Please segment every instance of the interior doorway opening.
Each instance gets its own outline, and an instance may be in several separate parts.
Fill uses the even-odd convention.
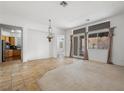
[[[0,59],[1,59],[0,62],[8,62],[18,60],[22,61],[22,49],[23,51],[22,46],[23,46],[22,39],[22,32],[23,34],[22,30],[23,31],[21,27],[14,26],[8,25],[0,24],[0,52],[1,50]]]

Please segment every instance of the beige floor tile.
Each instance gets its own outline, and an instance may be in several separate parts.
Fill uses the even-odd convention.
[[[18,81],[23,80],[23,76],[21,75],[14,75],[16,76],[12,76],[12,80]]]
[[[12,86],[12,90],[15,91],[26,91],[27,90],[24,84],[25,83],[17,83],[15,87],[15,85]]]
[[[35,77],[31,77],[24,79],[24,81],[25,83],[34,82],[36,81]]]
[[[9,81],[5,81],[1,83],[0,84],[0,90],[3,91],[1,90],[5,91],[8,91],[12,89],[12,83],[10,79]]]
[[[67,65],[71,64],[75,62],[78,62],[78,59],[66,58],[62,60],[51,58],[53,59],[40,59],[31,61],[24,63],[21,62],[17,60],[18,61],[5,62],[1,64],[0,65],[0,90],[14,90],[18,91],[23,90],[29,90],[27,91],[33,90],[31,91],[36,90],[42,90],[39,88],[39,84],[38,86],[37,81],[49,71],[57,68],[61,66]],[[123,80],[123,77],[120,76],[123,76],[118,73],[122,71],[122,67],[121,69],[120,66],[117,68],[116,69],[116,65],[113,71],[113,74],[117,75],[116,76],[118,77],[115,77],[113,77],[113,80],[117,79],[118,81],[118,78],[116,78],[119,77],[120,81]],[[95,65],[97,69],[100,69],[104,67],[101,66],[99,67]],[[108,74],[105,75],[108,77],[110,77],[110,75]],[[101,64],[107,66],[109,65],[103,64]],[[93,63],[94,62],[91,62],[91,66]],[[112,68],[114,66],[113,64]],[[111,69],[111,64],[110,67]],[[105,72],[108,73],[110,72]],[[81,59],[80,61],[82,61]],[[90,70],[89,68],[88,70]],[[97,72],[99,72],[98,70]]]
[[[25,82],[22,80],[12,80],[12,88],[17,86],[18,85],[23,84]]]
[[[35,82],[27,82],[25,85],[27,90],[34,91],[39,91],[40,89],[37,83]]]
[[[11,76],[10,75],[6,75],[2,74],[4,75],[0,76],[0,83],[3,82],[11,80]]]

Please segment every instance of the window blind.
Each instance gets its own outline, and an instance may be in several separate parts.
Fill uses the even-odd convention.
[[[89,32],[92,31],[103,29],[110,28],[110,21],[106,21],[108,22],[104,22],[102,23],[89,26],[88,29]]]
[[[73,34],[78,34],[85,33],[86,29],[87,28],[83,28],[75,30],[74,29]]]

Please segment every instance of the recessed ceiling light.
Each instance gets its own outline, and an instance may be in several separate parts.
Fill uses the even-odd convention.
[[[90,19],[86,19],[87,22],[91,20]]]
[[[12,33],[16,31],[12,30],[11,30]]]
[[[64,7],[65,7],[69,4],[65,1],[61,1],[63,2],[60,2],[60,5]]]

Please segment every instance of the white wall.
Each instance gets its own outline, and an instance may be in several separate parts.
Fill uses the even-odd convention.
[[[46,37],[48,30],[48,26],[46,25],[40,24],[33,21],[27,20],[23,18],[19,18],[18,16],[8,15],[0,15],[0,23],[2,24],[6,24],[10,25],[19,26],[23,27],[23,62],[27,62],[28,60],[32,60],[40,58],[43,58],[56,57],[56,41],[54,37],[54,40],[50,43],[52,44],[49,44],[46,38]],[[53,28],[55,38],[56,36],[57,35],[65,35],[65,32],[54,27]],[[48,50],[53,50],[51,51]],[[36,43],[35,41],[36,39]]]
[[[117,16],[112,18],[111,21],[112,19],[111,25],[113,26],[117,26],[117,28],[115,30],[113,44],[114,48],[113,46],[113,62],[116,64],[120,65],[124,65],[124,48],[123,50],[124,46],[124,14]]]
[[[69,31],[66,31],[65,37],[66,47],[65,51],[66,50],[65,56],[69,57],[70,55],[70,35],[74,34],[73,33],[72,30],[67,30]]]
[[[48,33],[44,33],[44,32],[33,29],[28,29],[28,40],[27,44],[28,48],[28,54],[29,54],[27,59],[29,60],[33,60],[43,58],[49,58],[49,43],[47,39],[46,40],[47,34]]]
[[[92,60],[101,62],[106,63],[107,62],[107,58],[108,50],[104,49],[88,49],[88,52],[89,60]]]
[[[124,42],[123,40],[124,30],[123,32],[124,28],[124,14],[119,14],[121,15],[112,16],[114,17],[106,18],[106,19],[95,22],[82,26],[78,27],[80,28],[83,27],[87,27],[87,26],[99,23],[110,20],[111,22],[111,27],[116,26],[118,27],[115,29],[113,44],[113,52],[112,56],[113,54],[112,60],[114,64],[120,65],[124,65],[124,54],[123,56],[124,50],[123,51],[124,46]],[[107,56],[107,50],[92,49],[88,49],[89,57],[90,60],[94,60],[98,61],[103,62],[105,63],[107,59],[106,60]],[[69,40],[71,33],[72,35],[72,30],[77,28],[72,28],[74,29],[67,30],[66,33],[66,56],[69,56],[70,50],[70,38]]]

